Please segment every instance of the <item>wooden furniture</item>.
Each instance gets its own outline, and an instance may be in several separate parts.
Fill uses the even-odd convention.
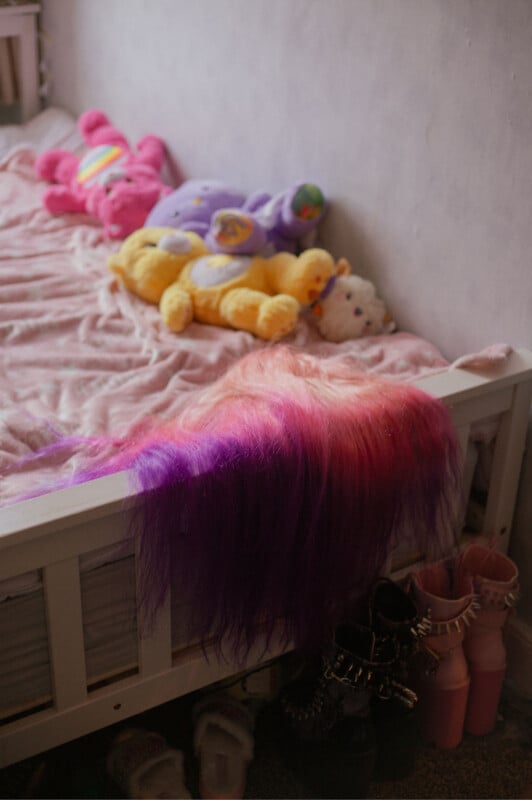
[[[39,84],[37,30],[36,19],[41,7],[37,2],[12,5],[0,5],[0,84],[5,103],[13,104],[18,101],[20,108],[20,122],[26,122],[39,112]],[[7,46],[7,39],[13,40],[15,57],[14,72]],[[19,90],[15,94],[15,87]]]

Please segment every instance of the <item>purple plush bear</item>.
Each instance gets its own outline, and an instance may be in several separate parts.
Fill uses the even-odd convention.
[[[296,253],[305,248],[305,238],[314,231],[325,213],[325,200],[321,191],[315,184],[301,183],[273,197],[266,193],[256,193],[247,198],[240,192],[218,181],[210,180],[189,180],[157,204],[152,210],[145,223],[146,227],[173,227],[195,232],[202,236],[211,251],[234,254],[271,254],[281,251]]]

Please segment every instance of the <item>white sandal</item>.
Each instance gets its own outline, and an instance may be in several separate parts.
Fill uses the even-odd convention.
[[[254,720],[248,709],[241,703],[224,694],[205,698],[196,705],[193,712],[195,718],[194,741],[194,749],[199,761],[199,789],[201,798],[205,800],[238,800],[244,796],[248,764],[253,758],[254,741],[253,732]]]
[[[107,769],[117,786],[131,798],[172,798],[188,800],[191,796],[185,785],[184,776],[184,762],[183,753],[170,747],[162,736],[157,733],[135,728],[124,730],[115,740],[107,757]]]

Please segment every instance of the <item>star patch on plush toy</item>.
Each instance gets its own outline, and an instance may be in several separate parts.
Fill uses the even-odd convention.
[[[296,184],[273,196],[265,192],[256,192],[247,197],[242,193],[220,181],[195,179],[186,181],[167,197],[157,203],[146,220],[146,227],[168,226],[195,232],[204,237],[210,251],[246,255],[272,255],[277,252],[290,252],[296,254],[314,245],[316,230],[326,211],[326,202],[322,190],[316,185],[308,182]]]

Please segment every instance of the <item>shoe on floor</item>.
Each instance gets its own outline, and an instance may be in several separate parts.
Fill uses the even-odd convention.
[[[191,797],[184,780],[184,760],[183,753],[170,747],[162,736],[158,733],[136,728],[125,729],[114,741],[107,758],[107,767],[108,773],[122,791],[130,798],[173,798],[186,800]]]
[[[199,795],[206,800],[213,798],[220,800],[237,800],[244,796],[248,764],[253,759],[254,745],[253,735],[254,721],[253,717],[245,705],[224,693],[204,697],[193,709],[194,725],[194,749],[199,762]]]

